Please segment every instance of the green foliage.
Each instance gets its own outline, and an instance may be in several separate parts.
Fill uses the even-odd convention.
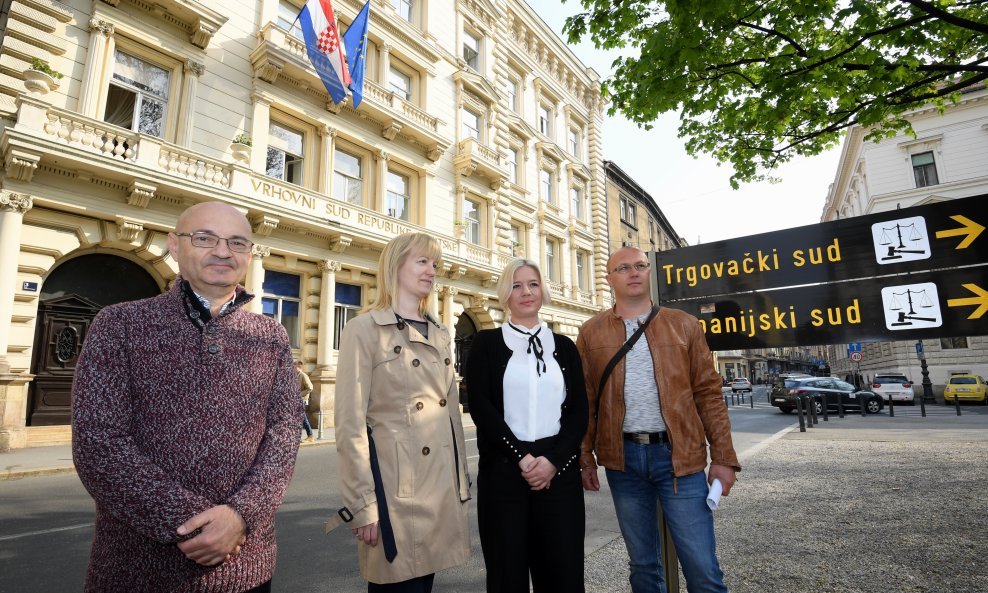
[[[33,58],[31,64],[31,69],[45,73],[55,79],[61,79],[65,76],[63,74],[51,68],[49,64],[46,61],[39,58]]]
[[[252,146],[252,137],[248,134],[242,133],[233,138],[233,143],[242,144],[248,146]]]
[[[626,55],[613,62],[614,75],[603,84],[612,114],[619,112],[646,130],[659,114],[677,110],[681,116],[679,132],[690,154],[707,153],[735,168],[730,185],[767,179],[767,173],[798,155],[815,155],[838,144],[844,130],[854,124],[869,128],[869,140],[913,132],[903,114],[928,103],[941,109],[958,98],[962,90],[988,80],[988,0],[759,0],[579,0],[586,11],[568,18],[565,30],[572,43],[589,36],[599,49],[627,48]]]

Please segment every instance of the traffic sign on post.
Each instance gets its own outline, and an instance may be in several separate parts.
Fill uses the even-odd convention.
[[[850,355],[850,360],[854,362],[859,362],[862,360],[862,356],[861,352],[852,352]]]

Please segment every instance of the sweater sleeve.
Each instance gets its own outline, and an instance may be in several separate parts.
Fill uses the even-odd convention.
[[[478,433],[486,441],[492,444],[506,458],[518,462],[530,452],[516,437],[504,420],[503,409],[499,410],[495,403],[495,397],[503,391],[503,370],[499,365],[494,364],[496,340],[501,340],[500,330],[480,332],[474,339],[466,365],[466,379],[471,417],[478,428]]]
[[[160,543],[174,543],[181,539],[175,530],[189,518],[212,507],[216,503],[186,489],[155,464],[139,449],[130,431],[134,419],[131,404],[132,396],[128,368],[130,364],[126,350],[128,335],[125,315],[120,308],[106,308],[98,314],[89,329],[75,373],[72,396],[72,441],[73,461],[80,479],[101,510],[145,536]]]
[[[278,345],[281,355],[268,401],[265,433],[251,467],[241,481],[238,489],[223,502],[237,510],[247,525],[249,533],[256,525],[273,524],[275,514],[283,499],[292,477],[299,446],[299,428],[304,410],[299,394],[298,381],[287,333],[280,325],[278,329]]]
[[[560,431],[554,443],[553,450],[547,457],[560,473],[573,465],[579,465],[574,463],[580,452],[580,445],[586,431],[588,422],[588,408],[584,378],[581,360],[574,344],[568,337],[555,334],[556,352],[559,353],[558,359],[564,378],[566,393],[561,411],[560,424]]]

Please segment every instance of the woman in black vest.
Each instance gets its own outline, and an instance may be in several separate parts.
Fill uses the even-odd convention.
[[[477,427],[479,462],[477,501],[480,536],[487,572],[488,593],[529,593],[529,576],[535,593],[584,593],[584,494],[579,474],[579,447],[587,425],[588,406],[580,357],[571,338],[553,333],[539,317],[541,306],[551,300],[536,262],[518,258],[508,264],[498,283],[498,300],[511,316],[500,328],[481,331],[474,339],[466,365],[470,412]]]

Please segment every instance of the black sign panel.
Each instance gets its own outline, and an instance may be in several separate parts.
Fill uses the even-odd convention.
[[[658,252],[655,272],[660,302],[773,288],[980,264],[988,261],[988,194],[834,221],[684,248]]]
[[[718,350],[841,343],[864,341],[913,339],[988,334],[988,265],[969,268],[841,282],[681,301],[665,305],[689,312],[701,320],[710,349]]]

